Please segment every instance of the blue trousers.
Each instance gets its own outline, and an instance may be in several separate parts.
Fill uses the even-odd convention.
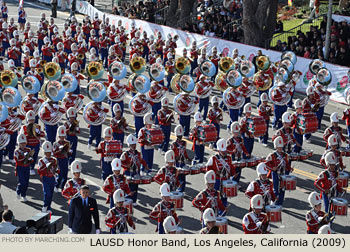
[[[6,149],[4,155],[8,155],[9,159],[12,160],[14,159],[14,153],[16,145],[18,133],[16,130],[11,136],[10,134],[10,141],[8,145],[7,144]]]
[[[163,142],[160,146],[165,153],[168,149],[170,139],[171,129],[171,125],[166,126],[162,125],[160,126],[163,132],[165,137]]]
[[[289,108],[293,108],[293,98],[295,90],[294,88],[292,95],[291,94],[291,98],[288,104],[287,104]]]
[[[202,113],[202,110],[204,110],[203,119],[203,121],[206,120],[207,115],[208,113],[209,101],[209,97],[201,99],[199,101],[199,106],[198,111]]]
[[[64,159],[59,158],[61,159],[57,159],[58,163],[58,166],[60,170],[60,172],[57,177],[56,186],[56,188],[60,188],[63,189],[67,181],[68,171],[68,158],[62,158]]]
[[[267,128],[265,135],[260,137],[261,141],[262,139],[263,144],[267,144],[269,136],[268,132],[269,126],[269,120],[264,121],[266,122]]]
[[[157,114],[159,109],[160,111],[161,107],[161,103],[159,101],[158,103],[154,103],[152,107],[152,120],[156,123],[154,124],[159,124],[158,118]]]
[[[129,186],[131,192],[134,192],[132,196],[128,197],[129,198],[133,200],[133,203],[136,203],[138,194],[138,184],[130,183]],[[127,176],[133,176],[137,174],[137,173],[132,172],[132,173],[128,170],[123,173]]]
[[[190,75],[193,76],[193,72],[198,66],[198,61],[199,60],[195,59],[191,62],[191,66]]]
[[[68,161],[69,161],[69,165],[74,161],[76,157],[76,153],[78,141],[78,137],[77,136],[73,136],[67,135],[67,139],[70,143],[72,152],[72,154],[73,155],[69,156]]]
[[[142,58],[145,58],[147,63],[149,62],[149,51],[148,47],[144,47],[143,51]]]
[[[138,133],[141,128],[144,127],[143,118],[144,117],[134,116],[135,128],[136,139],[138,137]]]
[[[214,127],[215,126],[217,133],[217,137],[216,142],[217,141],[221,138],[219,136],[220,134],[220,125],[217,123],[213,123]],[[214,147],[215,146],[216,149],[216,143],[215,141]]]
[[[239,109],[229,109],[230,122],[229,123],[227,127],[228,127],[229,130],[230,128],[232,123],[238,121],[239,113]]]
[[[324,107],[320,107],[318,111],[317,110],[316,114],[318,121],[318,129],[322,128],[321,127],[322,120],[324,112]]]
[[[275,171],[272,172],[273,185],[273,189],[275,194],[278,199],[276,203],[276,205],[278,205],[282,206],[283,204],[284,199],[285,195],[285,190],[280,190],[280,183],[278,173]],[[290,173],[286,171],[285,174],[287,175]]]
[[[56,125],[51,125],[53,126],[45,124],[46,137],[48,141],[52,143],[52,144],[56,141],[56,137],[58,126]]]
[[[300,134],[296,132],[295,128],[293,133],[294,137],[296,140],[300,145],[301,146],[302,146],[303,142],[303,135]],[[299,147],[296,145],[294,145],[293,150],[294,152],[299,153],[301,151],[302,147]]]
[[[199,163],[203,163],[204,161],[204,155],[205,145],[195,145],[195,158],[194,156],[195,161]]]
[[[239,109],[239,116],[242,117],[242,115],[244,107],[246,104],[251,102],[251,98],[250,97],[246,97],[248,98],[245,98],[245,102],[243,106]]]
[[[3,150],[0,150],[0,170],[1,172],[1,168],[3,159]]]
[[[165,231],[163,226],[163,222],[158,222],[157,226],[158,224],[158,234],[165,234]]]
[[[347,128],[347,134],[350,139],[350,125],[348,125]],[[349,143],[348,147],[348,149],[350,145]]]
[[[185,191],[186,181],[186,175],[182,174],[179,174],[178,177],[180,185],[178,190],[179,192],[183,192]],[[176,163],[176,167],[184,167],[185,165],[185,163],[181,163],[181,164],[177,162]]]
[[[142,145],[141,148],[142,157],[146,162],[149,169],[149,173],[152,169],[153,165],[154,152],[154,149],[150,149],[146,150]]]
[[[103,157],[101,160],[101,166],[102,170],[101,177],[104,182],[108,176],[112,174],[113,174],[112,168],[111,166],[111,162],[105,162]]]
[[[278,129],[282,127],[283,125],[281,120],[282,118],[283,113],[287,111],[287,106],[285,105],[281,106],[277,105],[274,104],[274,116],[273,127],[277,127]]]
[[[269,90],[264,90],[266,91],[258,91],[259,100],[257,104],[257,106],[258,108],[261,104],[261,99],[260,101],[261,94],[266,93],[268,94]]]
[[[43,53],[42,52],[42,50],[41,50],[44,43],[42,42],[44,41],[39,39],[38,42],[38,46],[39,54]]]
[[[39,144],[35,146],[27,146],[29,145],[25,146],[31,149],[34,149],[35,151],[33,158],[34,161],[31,164],[31,170],[34,170],[34,168],[36,164],[37,161],[40,148],[40,144]]]
[[[18,182],[16,190],[17,195],[22,195],[20,196],[25,197],[29,183],[30,169],[30,167],[17,166],[16,168],[17,172]]]
[[[124,140],[124,135],[126,134],[122,133],[113,133],[113,138],[114,140],[118,140],[121,141],[121,142],[123,146]]]
[[[47,208],[49,211],[51,208],[52,199],[55,185],[55,178],[53,177],[48,177],[44,176],[42,179],[43,184],[44,200],[44,207],[48,207]]]
[[[184,130],[184,136],[189,136],[190,127],[190,123],[191,117],[190,115],[184,116],[185,115],[181,115],[179,116],[179,120],[180,126],[181,124]]]
[[[220,191],[221,187],[220,189],[221,180],[220,179],[216,179],[214,187],[215,190]],[[227,207],[227,197],[223,197],[221,194],[221,200],[224,206]],[[219,213],[220,216],[222,213]],[[225,214],[222,215],[225,216]]]
[[[121,112],[121,116],[123,116],[124,108],[124,102],[123,100],[119,102],[114,102],[109,100],[108,101],[109,104],[110,102],[112,114],[112,117],[116,117],[115,116],[113,109],[114,105],[117,103],[120,105],[122,111]]]
[[[97,147],[101,141],[102,125],[94,126],[95,125],[90,125],[90,133],[88,143],[89,144],[91,145],[94,139],[96,139],[96,144],[95,146]]]
[[[108,48],[100,48],[101,57],[102,61],[102,65],[103,63],[104,61],[104,68],[108,68]]]
[[[47,62],[51,62],[52,60],[52,56],[47,56],[43,55],[43,60],[45,60]]]
[[[251,154],[253,150],[254,144],[254,138],[250,138],[245,136],[245,134],[243,134],[243,139],[244,145],[246,148],[248,153]],[[246,159],[247,157],[244,153],[243,155],[243,159]]]
[[[167,86],[165,87],[167,87],[169,92],[172,92],[171,85],[171,81],[174,75],[175,74],[168,74],[167,79]]]

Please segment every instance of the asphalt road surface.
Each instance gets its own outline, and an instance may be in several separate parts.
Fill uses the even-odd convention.
[[[313,183],[318,174],[324,169],[318,164],[325,147],[325,143],[322,138],[323,131],[330,124],[329,117],[332,112],[337,112],[341,116],[346,105],[330,102],[326,107],[321,131],[316,133],[311,137],[312,143],[304,143],[304,148],[314,150],[314,154],[311,159],[301,162],[293,162],[294,173],[297,177],[297,191],[287,191],[283,207],[282,223],[272,224],[272,232],[279,234],[306,234],[305,212],[310,209],[307,199],[309,193],[315,190]],[[31,176],[27,197],[29,201],[25,203],[17,200],[15,191],[17,180],[14,174],[15,168],[8,161],[4,160],[0,175],[1,191],[4,201],[15,214],[15,225],[24,225],[24,221],[42,210],[43,202],[43,195],[42,186],[38,175]],[[109,207],[105,202],[107,196],[101,189],[102,184],[100,162],[99,155],[87,149],[87,144],[89,133],[87,126],[80,113],[78,117],[81,126],[77,154],[77,160],[81,161],[83,167],[82,176],[88,183],[92,189],[92,196],[96,198],[98,203],[100,216],[101,228],[103,233],[109,232],[104,223],[104,219]],[[141,185],[139,190],[138,205],[134,210],[134,220],[136,224],[136,230],[128,230],[137,233],[154,233],[156,229],[156,223],[150,220],[148,216],[153,206],[160,200],[159,184],[153,183],[149,185]],[[187,176],[187,183],[183,210],[178,210],[178,215],[182,221],[181,225],[186,233],[196,233],[201,229],[200,212],[192,206],[191,201],[198,192],[205,188],[203,174]],[[242,218],[248,212],[249,199],[243,194],[249,183],[257,177],[255,169],[251,168],[244,168],[242,172],[241,187],[237,197],[229,199],[229,206],[227,215],[229,222],[228,233],[242,233]],[[59,233],[67,233],[68,207],[66,200],[58,193],[54,193],[52,208],[54,215],[64,216],[64,229]],[[32,27],[36,27],[42,11],[49,17],[51,12],[48,6],[25,2],[25,8]],[[350,233],[350,224],[349,217],[336,217],[332,228],[339,233]],[[264,147],[256,140],[254,146],[253,155],[266,157],[274,149],[270,139],[268,147]],[[159,152],[155,150],[153,170],[157,170],[165,164],[164,157]],[[220,137],[227,139],[230,135],[226,130],[226,126],[229,121],[229,116],[225,113],[221,128]],[[58,17],[55,21],[61,30],[65,19],[69,16],[68,12],[58,12]],[[17,19],[17,4],[8,3],[10,17]],[[124,116],[128,123],[134,126],[134,119],[126,105]],[[205,152],[205,159],[208,160],[215,152],[206,147]],[[257,96],[253,95],[252,102],[256,113]],[[110,111],[108,118],[105,122],[103,128],[108,127],[111,116]],[[127,95],[124,101],[127,106],[131,96]],[[174,94],[166,94],[172,103]],[[344,163],[349,167],[349,159],[345,158]],[[78,21],[82,21],[82,16],[77,14]],[[350,200],[348,189],[345,199]],[[89,102],[89,98],[84,98],[85,105]],[[188,150],[190,157],[194,157],[192,151]],[[340,125],[345,129],[344,122],[340,121]],[[86,81],[82,81],[82,86],[87,86]],[[269,132],[270,136],[274,133],[270,127]],[[127,134],[135,131],[132,127]],[[172,133],[171,142],[176,138]],[[302,99],[304,95],[295,95]],[[178,124],[178,118],[172,128]],[[39,159],[44,153],[39,152]],[[193,144],[188,143],[189,150]],[[82,87],[83,95],[86,89]],[[73,176],[69,171],[68,177]],[[23,96],[24,91],[20,88]],[[191,120],[191,127],[194,121]],[[218,92],[213,92],[218,95]]]

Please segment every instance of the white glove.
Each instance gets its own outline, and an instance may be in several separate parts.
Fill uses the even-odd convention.
[[[60,151],[63,150],[64,146],[62,145],[60,145],[59,148]]]
[[[100,234],[101,233],[100,229],[96,229],[96,234]]]
[[[73,231],[70,227],[68,230],[68,234],[73,234]]]
[[[256,223],[256,226],[259,228],[262,224],[263,223],[259,221],[259,222]]]
[[[56,104],[53,104],[53,107],[57,109],[60,107]]]
[[[47,169],[51,164],[51,162],[50,162],[46,164]]]
[[[29,152],[25,152],[24,155],[27,155],[28,153]]]
[[[318,217],[317,219],[319,224],[322,220],[323,218],[323,217]]]
[[[271,206],[275,206],[275,202],[271,201],[270,204]]]

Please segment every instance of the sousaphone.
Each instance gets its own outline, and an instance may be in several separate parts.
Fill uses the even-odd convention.
[[[61,79],[61,82],[66,92],[74,92],[78,86],[78,82],[74,75],[67,73],[63,75]]]
[[[181,93],[174,97],[173,103],[175,112],[179,114],[180,115],[187,116],[193,114],[195,110],[196,106],[196,98],[189,96],[189,94],[183,93]]]
[[[309,69],[312,74],[316,75],[318,70],[321,68],[325,67],[325,65],[323,61],[319,59],[315,59],[311,61],[309,65]]]
[[[218,64],[220,70],[224,72],[225,73],[226,73],[231,70],[234,69],[234,62],[232,58],[230,57],[225,57],[221,58]]]
[[[199,67],[201,73],[206,76],[209,77],[211,77],[215,75],[216,71],[216,67],[214,63],[208,60],[206,60],[202,62]]]
[[[222,72],[219,72],[216,77],[215,80],[215,86],[219,91],[224,92],[229,86],[226,81],[226,74]]]
[[[264,55],[263,55],[256,57],[256,61],[258,69],[264,71],[268,70],[271,64],[269,57]]]
[[[141,93],[136,95],[130,100],[129,105],[129,109],[132,114],[136,116],[142,117],[151,110],[152,106],[151,105],[148,101],[145,95]]]
[[[330,71],[326,68],[324,67],[320,67],[322,68],[319,68],[316,75],[316,79],[318,82],[319,83],[324,86],[328,86],[331,83],[332,79],[332,75]]]
[[[115,61],[111,64],[109,65],[108,70],[111,77],[116,80],[121,80],[126,77],[127,71],[126,67],[122,62],[116,61]]]
[[[253,63],[251,61],[247,60],[243,60],[240,64],[239,67],[239,71],[243,77],[249,78],[254,76],[255,71],[255,67]]]
[[[23,88],[24,89],[26,93],[33,94],[35,94],[39,92],[40,90],[40,83],[38,79],[34,76],[30,75],[25,75],[22,79],[21,83]]]
[[[84,119],[89,125],[96,126],[103,124],[103,123],[106,119],[107,118],[107,114],[102,110],[98,115],[98,117],[95,121],[91,121],[88,117],[88,115],[93,108],[95,102],[94,101],[90,101],[84,108],[83,113],[83,117]]]
[[[163,80],[165,76],[165,70],[164,66],[158,63],[155,63],[151,65],[149,70],[149,74],[152,79],[159,82]]]
[[[235,88],[231,87],[227,89],[226,89],[223,94],[223,101],[226,106],[230,109],[238,109],[242,107],[245,103],[245,99],[244,96]]]
[[[100,82],[94,81],[90,81],[87,87],[87,94],[90,99],[95,102],[102,102],[106,96],[106,87]]]
[[[4,70],[1,72],[0,79],[3,86],[10,86],[15,87],[17,85],[18,79],[17,75],[14,72],[10,70]]]
[[[283,91],[276,85],[274,85],[269,91],[269,99],[275,104],[279,106],[283,106],[289,103],[291,96],[289,92],[287,91]],[[283,98],[283,94],[285,94],[285,95]]]
[[[86,72],[89,77],[94,80],[101,79],[103,75],[104,71],[102,63],[95,61],[91,62],[86,66]]]
[[[19,106],[20,103],[22,98],[20,92],[15,88],[11,86],[5,86],[0,92],[0,99],[5,106],[10,107],[15,107]]]
[[[191,68],[190,62],[187,58],[183,57],[179,57],[181,58],[176,59],[175,64],[175,68],[178,73],[183,74],[188,74]]]
[[[61,69],[60,65],[54,62],[49,62],[44,65],[44,74],[46,78],[52,81],[59,79],[61,76]]]
[[[142,74],[146,69],[146,63],[145,59],[139,56],[134,56],[130,61],[130,68],[132,71],[133,72],[137,74]]]

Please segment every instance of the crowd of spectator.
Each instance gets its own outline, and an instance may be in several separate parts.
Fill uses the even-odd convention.
[[[272,48],[279,51],[284,51],[289,50],[295,52],[297,56],[299,56],[311,59],[317,59],[325,60],[325,49],[326,31],[327,17],[325,16],[319,27],[315,26],[310,26],[310,30],[305,33],[299,30],[295,36],[289,36],[287,42],[277,41],[276,46]],[[350,22],[349,24],[345,21],[341,22],[337,22],[333,21],[331,27],[331,35],[329,57],[327,61],[331,63],[340,65],[345,66],[350,66]]]

